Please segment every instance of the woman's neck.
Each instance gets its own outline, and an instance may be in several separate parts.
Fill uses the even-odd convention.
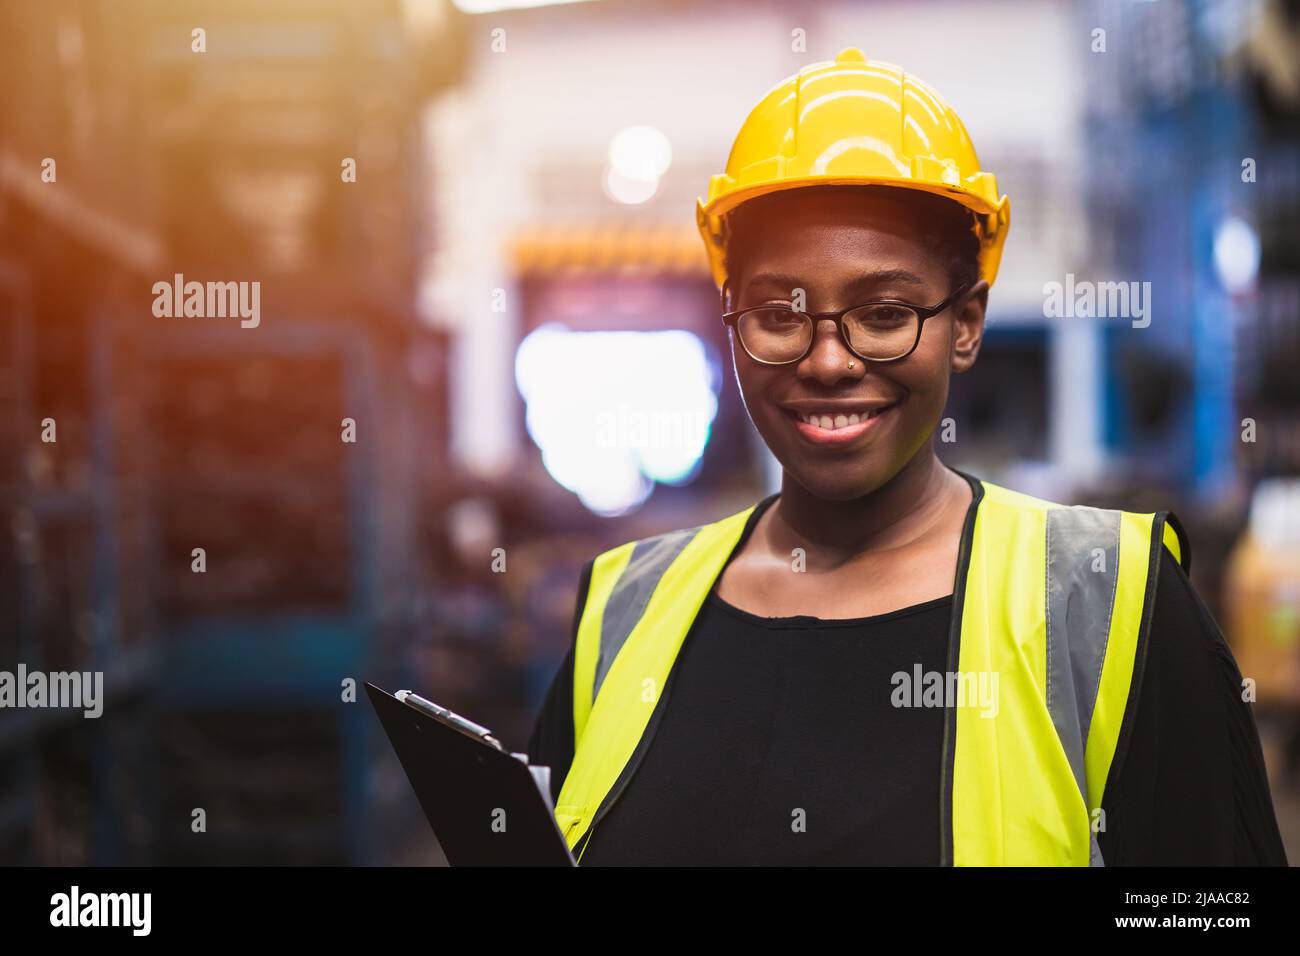
[[[762,549],[787,556],[793,548],[802,547],[823,566],[833,566],[867,552],[881,552],[905,549],[924,540],[928,534],[953,516],[954,509],[965,510],[971,500],[968,481],[942,464],[929,445],[888,482],[867,495],[844,501],[831,501],[813,494],[785,474],[780,497],[764,517],[766,527],[754,528]]]

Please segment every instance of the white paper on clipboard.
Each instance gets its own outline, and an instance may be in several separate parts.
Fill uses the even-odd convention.
[[[512,755],[527,766],[544,799],[547,806],[554,813],[554,805],[551,792],[551,770],[550,766],[532,765],[528,763],[528,755],[523,753],[512,753]]]

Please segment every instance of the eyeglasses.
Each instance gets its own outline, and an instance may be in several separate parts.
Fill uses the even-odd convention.
[[[971,286],[965,283],[932,308],[894,300],[877,300],[839,311],[812,313],[796,311],[787,305],[764,304],[726,313],[722,317],[724,324],[734,328],[747,354],[760,364],[783,365],[801,361],[811,351],[815,321],[827,318],[836,320],[842,341],[852,353],[866,361],[879,362],[895,361],[911,354],[919,343],[924,321],[944,311]]]

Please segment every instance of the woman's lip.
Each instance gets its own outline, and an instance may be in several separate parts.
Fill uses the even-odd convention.
[[[804,439],[814,444],[825,446],[839,446],[851,443],[877,426],[879,422],[895,408],[897,403],[883,407],[875,416],[851,425],[847,425],[841,428],[830,430],[803,421],[796,412],[790,409],[782,409],[794,424],[795,428]]]

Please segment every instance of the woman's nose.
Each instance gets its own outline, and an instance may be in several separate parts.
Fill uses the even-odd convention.
[[[837,323],[831,319],[820,319],[814,324],[812,348],[799,364],[797,372],[801,377],[812,377],[828,387],[845,378],[857,381],[865,372],[863,361],[847,349],[840,335]]]

